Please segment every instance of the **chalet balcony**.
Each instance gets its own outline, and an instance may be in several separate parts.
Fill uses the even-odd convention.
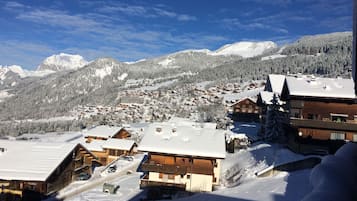
[[[160,187],[163,188],[171,188],[185,190],[186,188],[186,184],[173,183],[165,182],[151,181],[145,178],[142,178],[140,182],[140,188]]]
[[[357,123],[343,122],[326,121],[318,120],[305,119],[291,118],[290,121],[291,125],[297,127],[315,128],[318,129],[338,130],[345,131],[357,132]]]
[[[81,165],[76,165],[74,171],[76,173],[86,170],[90,169],[90,166],[86,164],[79,164]]]
[[[173,165],[156,163],[155,161],[151,161],[149,160],[142,164],[142,167],[141,167],[143,171],[154,172],[164,173],[168,174],[183,175],[187,173],[187,167],[185,166]]]

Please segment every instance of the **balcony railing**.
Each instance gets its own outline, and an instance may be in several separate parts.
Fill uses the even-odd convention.
[[[298,127],[304,127],[311,128],[322,129],[337,130],[346,131],[357,132],[357,123],[343,122],[325,121],[319,120],[301,119],[295,118],[291,118],[290,121],[291,125]]]
[[[140,188],[157,187],[166,187],[171,188],[182,189],[182,190],[186,189],[186,184],[173,183],[165,182],[151,181],[147,179],[141,179],[140,184]]]
[[[209,175],[213,175],[213,164],[207,165],[209,166],[186,165],[165,164],[156,163],[155,161],[151,161],[149,160],[142,164],[142,167],[141,167],[143,171],[153,172],[157,172],[162,173],[180,175],[184,175],[188,173],[192,173]]]
[[[187,167],[185,166],[183,166],[164,164],[155,163],[154,161],[148,161],[144,163],[143,163],[141,168],[142,168],[143,171],[156,172],[164,173],[169,174],[174,174],[179,175],[183,174],[183,175],[187,173]]]

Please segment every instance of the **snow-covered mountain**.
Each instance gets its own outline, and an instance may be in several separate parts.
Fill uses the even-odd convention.
[[[35,71],[31,71],[23,69],[22,67],[17,65],[3,66],[0,65],[0,90],[3,89],[7,89],[15,87],[18,83],[20,83],[25,79],[23,78],[32,77],[42,77],[46,76],[55,72],[56,71],[47,70]]]
[[[27,71],[17,66],[0,68],[0,91],[4,90],[13,96],[6,98],[0,104],[0,108],[4,108],[0,113],[0,119],[20,118],[35,118],[60,114],[64,114],[80,104],[100,105],[117,104],[119,91],[123,91],[129,88],[142,87],[168,82],[176,86],[185,86],[183,84],[210,81],[222,81],[236,80],[242,82],[265,79],[268,73],[297,73],[302,72],[308,74],[314,73],[333,77],[340,76],[345,77],[349,75],[351,67],[351,49],[352,33],[348,32],[324,36],[308,37],[309,41],[317,41],[313,44],[306,42],[304,38],[279,50],[274,42],[242,42],[224,46],[215,51],[205,50],[186,50],[158,57],[130,63],[120,62],[110,58],[100,58],[87,64],[85,68],[78,68],[86,62],[79,65],[72,65],[81,63],[82,57],[78,56],[75,63],[69,58],[66,67],[51,66],[54,68],[40,67],[39,70],[52,69],[58,71],[44,77],[25,77],[42,71]],[[63,64],[60,56],[54,56],[48,61],[43,63]],[[63,70],[72,69],[77,66],[78,70]]]
[[[277,48],[277,44],[271,41],[265,41],[261,42],[239,42],[232,44],[227,44],[215,51],[208,54],[215,55],[238,55],[243,57],[244,58],[254,57],[262,54],[270,50]]]
[[[49,57],[48,57],[39,65],[37,70],[40,71],[47,70],[58,71],[71,70],[80,68],[84,66],[89,63],[81,56],[79,55],[74,55],[63,53],[61,53],[57,55],[53,55]]]
[[[1,66],[0,64],[0,80],[2,80],[6,79],[6,74],[10,72],[11,72],[18,75],[20,78],[31,77],[42,77],[52,73],[54,73],[54,71],[50,70],[42,70],[32,71],[23,69],[21,66],[16,65],[6,66]]]

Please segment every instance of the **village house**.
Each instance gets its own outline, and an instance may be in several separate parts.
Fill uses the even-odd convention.
[[[233,111],[232,115],[233,115],[234,120],[238,121],[249,122],[256,121],[254,122],[259,121],[260,115],[260,109],[255,100],[251,99],[253,98],[245,98],[239,100],[231,105]]]
[[[141,166],[142,171],[148,173],[141,179],[140,188],[177,189],[193,192],[212,191],[214,185],[218,185],[220,181],[221,160],[225,158],[225,143],[224,130],[215,130],[216,124],[208,123],[209,124],[190,122],[171,121],[162,123],[153,123],[145,130],[145,134],[138,148],[139,151],[148,152],[148,158]]]
[[[102,165],[106,165],[117,159],[121,156],[135,155],[133,154],[137,153],[137,145],[134,140],[124,139],[110,138],[107,140],[93,140],[89,143],[84,143],[84,146],[96,156],[99,160],[101,164]]]
[[[4,201],[23,200],[40,200],[45,197],[58,191],[70,183],[84,173],[88,175],[92,174],[92,163],[96,157],[80,144],[66,143],[51,143],[35,142],[8,140],[0,140],[0,200]]]
[[[101,125],[102,126],[97,126],[88,130],[84,131],[83,134],[86,140],[86,142],[90,142],[93,140],[106,140],[110,138],[116,138],[121,139],[128,138],[130,137],[130,133],[125,129],[124,128],[111,126]]]
[[[290,123],[292,127],[296,129],[296,133],[299,137],[299,142],[294,138],[295,142],[301,143],[315,140],[320,141],[328,141],[333,143],[335,140],[348,141],[357,141],[357,99],[354,90],[354,84],[352,79],[345,79],[319,78],[312,76],[298,75],[293,77],[288,76],[287,75],[282,94],[282,99],[287,102],[290,113]],[[334,151],[329,149],[325,147],[327,151]],[[297,148],[302,149],[302,145]],[[304,150],[299,150],[303,152]]]

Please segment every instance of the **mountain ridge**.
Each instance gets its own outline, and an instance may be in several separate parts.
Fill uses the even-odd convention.
[[[345,34],[333,33],[340,43],[334,43],[335,40],[327,40],[319,45],[312,45],[296,42],[281,49],[271,50],[271,55],[281,54],[285,57],[270,59],[263,59],[267,54],[246,58],[234,55],[209,55],[204,51],[185,51],[144,60],[131,64],[120,62],[112,58],[100,58],[89,63],[81,68],[53,73],[47,76],[35,78],[26,77],[18,80],[16,85],[12,87],[10,81],[5,85],[0,85],[0,92],[4,90],[9,93],[9,97],[3,100],[0,104],[1,111],[0,120],[9,119],[40,118],[66,114],[75,107],[79,105],[118,105],[118,94],[122,91],[135,89],[144,90],[146,86],[151,86],[155,84],[170,81],[171,86],[185,86],[185,84],[209,81],[226,82],[232,80],[243,82],[251,80],[263,80],[268,73],[297,73],[316,74],[333,77],[341,76],[343,77],[350,76],[351,62],[351,34]]]

